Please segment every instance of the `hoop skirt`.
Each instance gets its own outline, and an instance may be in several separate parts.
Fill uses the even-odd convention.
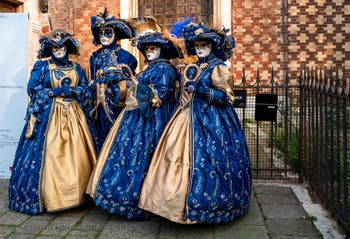
[[[82,95],[87,84],[87,79],[84,72],[78,64],[72,63],[67,67],[59,67],[49,60],[47,61],[37,61],[32,71],[28,86],[28,93],[31,97],[27,112],[27,120],[20,138],[16,153],[9,185],[9,209],[28,214],[37,214],[45,211],[52,212],[77,206],[83,203],[85,198],[85,191],[91,171],[96,162],[96,154],[95,149],[97,140],[91,123],[87,118],[82,108],[83,102],[77,102]],[[75,91],[76,97],[65,97],[58,95],[54,96],[50,95],[53,89],[61,87],[64,81],[68,81],[70,87]]]
[[[180,75],[177,71],[175,67],[165,60],[159,60],[149,64],[147,68],[132,85],[129,89],[126,101],[126,107],[122,112],[115,122],[103,145],[96,169],[91,179],[90,193],[95,201],[96,205],[112,214],[124,215],[129,219],[142,219],[148,216],[144,211],[138,208],[141,187],[152,156],[164,128],[170,118],[176,104],[175,93],[175,84],[179,79]],[[163,101],[160,107],[151,107],[151,100],[156,95]]]
[[[180,103],[165,129],[156,149],[143,185],[140,198],[139,207],[175,222],[184,224],[201,223],[226,223],[234,220],[247,212],[251,193],[251,177],[250,160],[245,135],[234,108],[228,101],[228,95],[232,95],[232,91],[228,83],[230,79],[230,73],[221,60],[215,58],[200,74],[196,84],[208,89],[210,95],[205,96],[182,91]]]

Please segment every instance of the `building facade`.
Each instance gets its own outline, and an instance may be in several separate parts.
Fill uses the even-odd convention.
[[[77,60],[87,70],[89,66],[88,59],[90,55],[96,48],[92,43],[92,37],[90,29],[90,17],[102,11],[107,7],[110,15],[123,18],[151,15],[170,30],[173,22],[181,20],[185,17],[192,15],[196,22],[202,21],[207,24],[217,27],[224,26],[231,29],[236,41],[236,47],[231,61],[234,79],[240,80],[244,68],[248,81],[253,81],[258,70],[262,81],[267,80],[273,67],[277,79],[283,80],[284,74],[287,69],[292,76],[297,76],[301,65],[306,65],[312,67],[335,67],[350,70],[350,2],[345,0],[237,0],[115,0],[111,1],[81,0],[65,0],[15,1],[0,1],[7,2],[7,6],[0,5],[2,9],[15,4],[20,10],[33,12],[30,16],[30,33],[31,37],[29,59],[30,64],[35,60],[35,52],[38,48],[37,40],[40,34],[48,30],[48,21],[50,20],[52,28],[60,28],[74,33],[81,44],[81,54]],[[130,42],[123,42],[122,45],[139,57],[138,51],[130,46]],[[49,13],[42,13],[40,6],[46,5]]]
[[[29,22],[28,31],[28,40],[29,38],[28,47],[28,70],[30,70],[36,60],[38,50],[40,46],[38,41],[41,36],[49,31],[49,23],[48,19],[47,6],[45,6],[45,1],[29,0],[0,0],[0,13],[17,13],[15,12],[24,13],[28,13],[28,24]]]

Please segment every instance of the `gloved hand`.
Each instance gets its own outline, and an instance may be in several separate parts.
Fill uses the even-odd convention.
[[[206,97],[209,97],[210,95],[210,88],[203,86],[194,81],[187,81],[185,84],[185,91],[192,93],[195,92],[198,94],[202,95]]]
[[[107,83],[112,81],[116,81],[118,82],[124,79],[124,75],[122,73],[119,69],[114,69],[110,70],[105,70],[103,75],[105,80]]]
[[[62,86],[64,87],[60,87],[62,88],[62,93],[63,91],[64,96],[69,97],[73,95],[73,92],[72,87],[66,86]]]
[[[157,97],[153,97],[151,101],[151,106],[154,107],[160,107],[162,104],[162,100],[161,99]]]
[[[54,88],[49,90],[48,93],[49,97],[56,97],[61,95],[63,91],[62,92],[62,87],[57,87],[59,88]]]

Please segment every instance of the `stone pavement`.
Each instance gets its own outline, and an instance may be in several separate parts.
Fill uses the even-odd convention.
[[[330,236],[324,235],[315,227],[314,222],[317,218],[307,215],[291,187],[270,183],[264,183],[254,182],[254,192],[252,196],[250,211],[247,215],[232,223],[221,225],[180,225],[161,218],[157,218],[150,221],[129,221],[121,217],[109,215],[104,211],[90,203],[75,209],[71,209],[60,213],[31,216],[10,211],[7,207],[7,190],[8,180],[0,179],[0,238],[23,239],[31,238],[44,239],[54,239],[59,238],[70,239],[81,238],[88,239],[98,238],[103,239],[114,238],[147,238],[168,239],[183,238],[216,239],[220,238],[249,239],[291,239],[302,238],[306,239],[319,238],[335,238]]]

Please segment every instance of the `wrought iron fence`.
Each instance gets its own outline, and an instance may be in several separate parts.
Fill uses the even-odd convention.
[[[235,93],[235,107],[239,117],[243,125],[246,135],[251,158],[251,163],[254,179],[297,179],[301,180],[299,166],[299,159],[298,155],[299,149],[299,122],[300,118],[299,105],[299,81],[295,80],[291,81],[286,73],[283,82],[275,80],[274,70],[272,68],[271,75],[269,82],[262,82],[258,70],[255,80],[252,84],[248,84],[246,78],[244,71],[240,83],[233,85]]]
[[[262,83],[258,70],[255,82],[248,85],[244,71],[240,83],[233,86],[236,98],[235,106],[246,133],[251,159],[253,174],[254,179],[296,179],[300,181],[307,180],[311,189],[311,193],[325,205],[346,231],[348,237],[350,237],[350,162],[350,121],[350,83],[346,76],[346,72],[337,70],[315,70],[303,68],[300,72],[298,79],[290,79],[287,71],[283,81],[275,81],[274,72],[272,68],[270,80]],[[277,97],[277,107],[265,98]],[[258,102],[262,95],[266,102]],[[269,117],[274,114],[275,117]]]
[[[301,170],[305,175],[315,196],[321,200],[345,229],[348,237],[350,234],[350,215],[349,192],[350,188],[349,181],[349,174],[350,166],[348,160],[350,160],[350,125],[349,121],[350,117],[350,104],[349,83],[345,77],[346,75],[345,71],[331,70],[317,70],[303,69],[300,74],[300,108],[301,112],[300,117],[300,154]]]

